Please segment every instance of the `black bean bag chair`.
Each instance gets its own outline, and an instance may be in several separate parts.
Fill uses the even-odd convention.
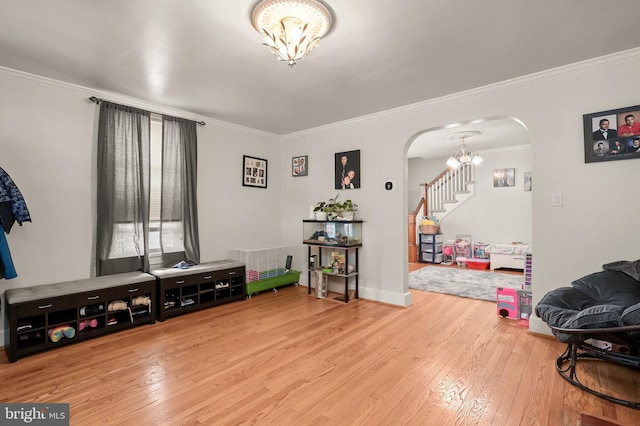
[[[561,287],[548,292],[536,306],[535,311],[537,316],[547,323],[558,340],[567,344],[567,350],[556,360],[556,367],[561,376],[576,386],[601,398],[640,410],[640,402],[634,402],[604,394],[584,385],[577,376],[576,367],[579,360],[602,360],[625,365],[634,368],[640,368],[640,260],[615,262],[603,265],[603,270],[583,277],[572,282],[570,287]]]

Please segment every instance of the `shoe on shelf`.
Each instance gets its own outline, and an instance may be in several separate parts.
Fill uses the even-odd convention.
[[[78,328],[80,332],[86,328],[93,328],[97,327],[98,323],[98,319],[94,318],[93,319],[80,321]]]
[[[60,326],[48,330],[48,333],[51,340],[54,343],[59,341],[63,338],[61,337],[72,338],[75,336],[75,329],[68,325]]]

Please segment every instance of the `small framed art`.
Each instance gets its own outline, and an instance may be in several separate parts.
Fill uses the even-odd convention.
[[[268,161],[264,159],[243,155],[243,178],[242,185],[246,186],[262,188],[267,188],[267,167]]]
[[[523,176],[524,184],[524,191],[531,191],[532,189],[532,172],[524,172],[524,178]]]
[[[515,186],[515,168],[506,168],[504,169],[494,169],[493,174],[493,187],[511,187]]]
[[[308,176],[308,156],[304,155],[305,156],[300,156],[292,157],[292,177]]]

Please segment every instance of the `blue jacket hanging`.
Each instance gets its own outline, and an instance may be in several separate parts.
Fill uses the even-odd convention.
[[[9,175],[0,167],[0,220],[4,229],[4,232],[9,233],[15,221],[21,226],[23,222],[31,222],[31,218],[23,197],[20,191]]]
[[[17,274],[13,264],[7,240],[3,230],[0,234],[0,278],[11,279],[17,277]]]

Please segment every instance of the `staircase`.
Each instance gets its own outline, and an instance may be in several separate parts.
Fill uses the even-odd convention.
[[[423,184],[423,198],[425,199],[426,211],[428,216],[434,216],[441,220],[457,208],[474,195],[473,189],[473,185],[475,177],[475,166],[470,163],[466,163],[455,169],[447,169],[429,184]]]
[[[422,184],[422,197],[416,209],[409,213],[408,230],[408,254],[409,262],[417,262],[417,254],[418,250],[416,240],[418,229],[417,227],[420,222],[417,218],[419,216],[435,216],[440,221],[449,214],[462,205],[466,201],[474,196],[473,185],[475,177],[475,166],[471,163],[466,163],[455,169],[448,168],[441,173],[431,182],[427,184]]]

